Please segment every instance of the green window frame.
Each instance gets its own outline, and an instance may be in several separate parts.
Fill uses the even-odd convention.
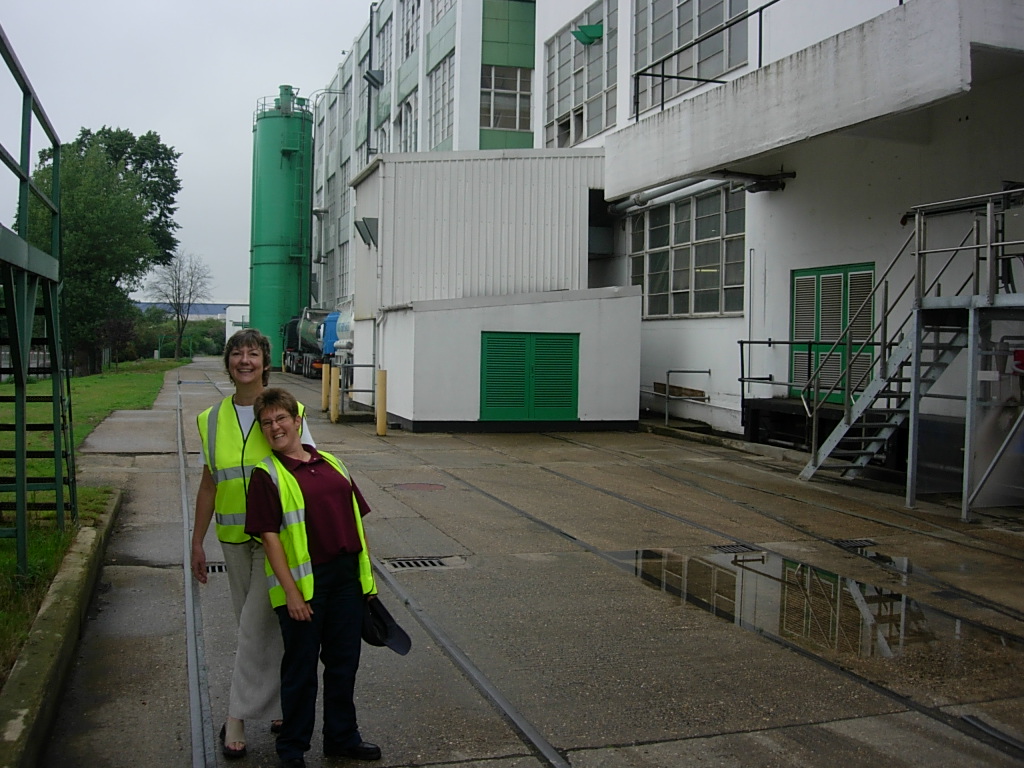
[[[483,332],[481,336],[480,421],[557,421],[578,420],[579,338],[578,334],[492,332]]]

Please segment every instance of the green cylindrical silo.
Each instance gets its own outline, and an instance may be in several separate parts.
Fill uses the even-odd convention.
[[[282,330],[285,323],[310,303],[311,253],[311,191],[313,116],[306,99],[297,97],[297,90],[282,84],[278,98],[261,100],[256,111],[253,130],[254,136],[250,282],[250,324],[270,338],[272,346],[272,366],[280,368],[283,348]]]

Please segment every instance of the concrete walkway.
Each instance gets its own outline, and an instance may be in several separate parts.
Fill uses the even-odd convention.
[[[822,481],[802,484],[787,456],[644,433],[479,434],[374,434],[373,424],[331,424],[318,413],[319,384],[276,373],[272,384],[288,387],[309,406],[317,445],[344,458],[372,507],[366,533],[380,566],[381,596],[415,643],[408,657],[364,645],[357,700],[363,737],[382,745],[382,766],[455,765],[473,768],[743,766],[1021,766],[1024,743],[1024,516],[1012,509],[964,526],[955,508],[923,503],[915,512],[903,509],[900,497]],[[196,594],[199,700],[189,684],[182,508],[191,510],[201,465],[194,416],[231,390],[219,362],[209,359],[172,372],[152,412],[117,412],[92,433],[79,464],[84,482],[116,485],[124,494],[70,678],[39,764],[46,767],[223,765],[215,737],[224,716],[233,639],[225,578],[216,574]],[[277,765],[266,723],[248,723],[249,766]],[[177,405],[181,398],[187,466],[184,492],[178,468]],[[344,764],[324,759],[314,743],[309,766]],[[207,557],[219,561],[219,547],[210,539]]]

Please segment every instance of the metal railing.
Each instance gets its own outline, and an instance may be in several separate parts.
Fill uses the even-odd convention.
[[[633,73],[633,111],[632,116],[635,121],[639,120],[641,91],[639,82],[643,77],[660,79],[661,89],[660,109],[664,110],[666,101],[664,84],[666,80],[682,80],[702,84],[710,83],[725,84],[728,80],[665,73],[665,65],[699,45],[725,33],[732,28],[745,22],[752,17],[757,16],[757,70],[763,66],[764,11],[783,0],[769,0],[757,8],[745,11],[701,34],[685,44]],[[904,0],[897,0],[896,4],[900,6],[904,5]],[[672,98],[681,94],[675,94]]]
[[[914,219],[914,229],[834,341],[782,340],[740,340],[740,382],[792,387],[800,386],[799,396],[811,425],[811,449],[816,462],[820,411],[827,403],[842,402],[844,423],[849,424],[854,400],[874,376],[888,378],[895,373],[890,367],[889,353],[902,340],[913,313],[909,310],[897,327],[890,326],[891,316],[897,307],[906,305],[908,294],[914,308],[942,299],[942,281],[958,257],[966,253],[973,254],[973,263],[966,276],[946,298],[951,301],[964,296],[970,288],[975,296],[984,296],[990,306],[999,287],[1016,293],[1009,261],[1024,256],[1024,240],[1008,240],[1004,238],[1006,212],[1024,206],[1024,190],[1012,189],[1004,191],[913,207],[904,217],[904,222]],[[773,375],[753,376],[748,373],[749,348],[759,345],[806,345],[808,352],[808,375],[802,382],[781,381]],[[973,214],[974,220],[959,242],[953,245],[929,248],[926,241],[926,220],[930,217],[958,214]],[[915,260],[915,266],[895,297],[890,296],[890,278],[897,264],[905,260],[909,253]],[[857,331],[863,319],[877,313],[879,319],[867,333]],[[746,396],[741,387],[741,411],[745,412]],[[858,375],[851,369],[854,362],[863,368]],[[937,258],[941,259],[931,275],[929,270]],[[817,347],[826,347],[823,354]]]
[[[711,377],[711,369],[668,369],[665,375],[665,393],[658,393],[656,383],[649,389],[641,388],[641,393],[664,398],[664,422],[667,427],[669,423],[669,407],[671,401],[710,402],[710,396],[706,394],[702,396],[671,395],[671,374],[703,374]]]
[[[78,513],[69,369],[63,352],[60,283],[60,194],[61,142],[6,35],[0,26],[0,54],[17,87],[20,107],[19,145],[17,158],[0,143],[0,160],[18,181],[18,199],[14,232],[0,225],[0,259],[3,288],[3,311],[8,319],[6,344],[14,380],[14,394],[3,397],[9,403],[13,450],[4,449],[4,462],[11,461],[12,479],[3,478],[1,496],[14,495],[14,527],[0,526],[0,537],[15,539],[18,575],[25,576],[29,571],[28,536],[30,497],[39,490],[40,482],[30,481],[38,466],[28,464],[30,458],[47,467],[44,485],[53,492],[56,524],[63,531],[66,525],[65,505],[70,511],[70,524],[76,524]],[[41,421],[29,422],[27,385],[29,377],[38,372],[32,364],[32,330],[40,308],[46,330],[45,338],[52,388],[49,396],[52,406],[46,431],[52,433],[52,451],[45,449],[37,452],[29,448],[28,433],[40,431]],[[48,195],[33,178],[33,116],[47,138],[46,147],[50,154],[50,191]],[[30,205],[34,199],[50,217],[48,252],[28,244]],[[18,107],[11,107],[9,114],[18,114]]]
[[[340,388],[340,410],[343,415],[346,411],[345,406],[348,399],[347,395],[354,393],[370,393],[371,397],[371,407],[375,406],[376,402],[376,390],[374,387],[366,388],[354,388],[349,386],[345,383],[351,381],[350,376],[354,377],[354,369],[359,368],[366,368],[373,369],[376,367],[374,363],[354,364],[356,363],[345,363],[335,366],[340,369],[342,380]]]

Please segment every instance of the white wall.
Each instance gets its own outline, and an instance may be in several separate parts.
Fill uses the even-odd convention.
[[[809,0],[784,0],[761,13],[764,21],[762,62],[766,64],[792,54],[819,41],[860,24],[899,5],[899,0]],[[757,65],[757,49],[756,18],[751,18],[748,38],[750,45],[750,61]],[[751,9],[764,3],[750,3]]]
[[[748,275],[748,322],[756,338],[790,338],[790,276],[793,269],[874,261],[876,278],[881,275],[911,232],[914,224],[900,225],[901,215],[915,205],[998,191],[1004,180],[1024,180],[1024,153],[1019,152],[1018,126],[1024,119],[1024,76],[1019,75],[976,86],[968,95],[944,103],[915,118],[918,141],[901,141],[872,137],[867,129],[852,135],[836,135],[795,145],[782,154],[787,166],[796,169],[797,175],[782,192],[748,195],[747,219]],[[929,247],[955,246],[971,226],[969,215],[941,221],[929,229]],[[788,371],[786,349],[779,347],[753,351],[751,376],[772,373],[784,381]],[[958,259],[942,279],[943,295],[949,295],[961,284],[971,258],[966,255]],[[910,276],[915,263],[905,256],[889,281],[893,301]],[[963,373],[950,370],[935,391],[963,392]],[[927,412],[953,413],[959,406],[933,401],[925,403]],[[902,321],[910,309],[910,296],[906,297],[890,328]],[[767,397],[771,387],[750,385],[747,391],[756,396]],[[944,259],[936,258],[930,268],[932,275]],[[783,388],[774,388],[774,395],[784,395]]]
[[[595,0],[557,0],[557,2],[546,2],[542,0],[536,4],[536,39],[538,48],[542,49],[548,39],[558,32],[571,20],[583,13],[593,4]],[[620,0],[620,17],[624,9],[628,9],[631,4],[628,0]],[[542,66],[537,72],[544,71]]]
[[[765,162],[742,169],[767,173],[778,169],[777,151],[792,144],[896,113],[907,112],[962,93],[968,88],[967,42],[962,35],[961,0],[914,1],[792,55],[656,113],[607,137],[606,193],[612,200],[665,183],[763,158]]]
[[[667,370],[710,370],[712,374],[671,374],[671,386],[704,391],[712,400],[707,404],[675,401],[670,404],[670,413],[681,417],[699,420],[719,431],[741,433],[738,377],[740,356],[737,339],[746,338],[746,323],[743,317],[710,317],[701,319],[644,321],[641,331],[642,356],[641,365],[641,383],[645,391],[650,390],[655,382],[665,383]],[[658,412],[663,412],[665,397],[645,395],[641,401],[644,406]]]
[[[355,319],[360,320],[374,317],[379,306],[380,288],[378,283],[379,261],[379,250],[383,245],[382,233],[378,233],[378,247],[372,247],[364,243],[356,230],[355,220],[363,218],[380,218],[380,201],[381,187],[378,171],[381,162],[375,161],[369,168],[363,181],[352,188],[350,193],[354,199],[351,232],[349,245],[350,265],[350,280],[355,299]]]
[[[353,325],[353,363],[369,365],[374,363],[374,320],[356,320]],[[375,368],[353,368],[353,374],[352,389],[372,390],[375,385]],[[371,393],[368,391],[360,393],[354,393],[352,399],[367,406],[372,405],[374,401]]]
[[[763,12],[763,64],[785,57],[830,36],[849,29],[899,5],[899,0],[784,0]],[[536,73],[534,91],[540,100],[535,101],[534,132],[543,145],[544,108],[546,52],[546,43],[569,23],[593,5],[593,0],[559,0],[559,2],[538,2],[536,12]],[[625,127],[632,123],[633,26],[633,1],[621,0],[618,5],[617,27],[618,37],[616,122],[619,127]],[[758,18],[755,14],[748,22],[748,64],[731,71],[725,76],[731,79],[757,68],[759,58],[758,45]],[[608,133],[604,132],[584,142],[579,146],[603,146]],[[695,90],[684,96],[669,101],[669,105],[715,86],[698,86]],[[747,5],[752,10],[764,5],[768,0],[750,0]]]
[[[791,336],[791,274],[794,269],[872,262],[879,278],[911,233],[914,224],[901,225],[901,216],[916,205],[1000,190],[1003,180],[1024,180],[1024,153],[1019,152],[1018,126],[1024,123],[1024,74],[975,85],[969,93],[916,114],[792,145],[778,157],[798,174],[781,192],[748,194],[746,223],[747,273],[747,306],[743,317],[643,321],[641,381],[644,387],[664,381],[667,368],[712,369],[711,379],[697,374],[673,376],[672,384],[708,391],[711,405],[672,403],[672,414],[702,420],[723,431],[739,432],[739,339],[788,340]],[[750,352],[747,376],[773,375],[778,382],[789,378],[789,347],[755,347]],[[957,244],[970,227],[969,215],[931,225],[928,243],[933,247]],[[962,360],[942,378],[934,393],[961,394],[965,387]],[[960,257],[942,280],[945,296],[962,283],[971,257]],[[892,302],[915,268],[908,254],[890,276]],[[787,387],[747,384],[744,392],[751,397],[787,396]],[[955,415],[961,407],[956,403],[932,399],[925,402],[924,412]],[[908,293],[890,324],[891,332],[911,311]],[[645,396],[644,405],[660,412],[664,400]]]
[[[377,330],[378,367],[388,372],[387,389],[387,412],[401,415],[414,412],[414,396],[417,383],[414,378],[415,373],[416,341],[414,312],[410,309],[388,312],[382,315]]]
[[[461,150],[479,150],[480,136],[480,87],[483,23],[482,0],[459,0],[453,12],[457,14],[456,24],[455,77],[453,92],[455,97],[453,135],[453,148]],[[427,101],[427,80],[424,76],[421,91],[421,100]],[[423,3],[423,14],[430,14],[430,3]]]
[[[388,313],[379,333],[380,367],[388,369],[388,412],[409,421],[478,422],[480,406],[480,334],[485,331],[580,333],[578,415],[580,421],[635,421],[638,417],[640,338],[640,296],[637,288],[608,288],[592,290],[444,301],[415,302],[411,309]],[[358,345],[357,362],[365,362]]]
[[[373,295],[384,307],[413,301],[586,288],[587,273],[589,189],[603,186],[603,156],[601,150],[494,150],[473,152],[443,152],[383,156],[373,172],[357,185],[356,218],[374,206],[374,185],[380,186],[380,294]],[[364,287],[361,276],[356,288],[357,296]]]

